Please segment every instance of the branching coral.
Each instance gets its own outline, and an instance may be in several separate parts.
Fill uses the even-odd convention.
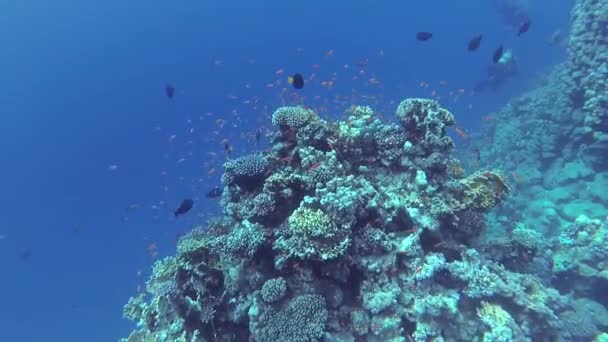
[[[274,245],[276,249],[280,251],[285,255],[289,257],[293,256],[302,259],[313,259],[328,260],[337,258],[344,253],[349,245],[350,241],[348,228],[341,227],[334,222],[329,216],[319,209],[312,209],[305,207],[300,207],[292,213],[287,222],[287,227],[280,234]]]
[[[446,133],[447,127],[454,124],[454,116],[448,111],[440,107],[436,101],[424,99],[406,99],[400,103],[395,114],[405,129],[409,141],[416,145],[420,145],[424,154],[429,154],[435,151],[447,151],[453,149],[453,143]]]

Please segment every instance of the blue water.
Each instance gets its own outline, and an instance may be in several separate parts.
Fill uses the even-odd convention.
[[[256,149],[251,136],[259,126],[270,127],[267,114],[282,104],[279,89],[265,86],[294,72],[317,76],[297,95],[308,97],[302,102],[315,107],[325,98],[336,115],[346,107],[331,104],[335,95],[350,96],[352,88],[366,95],[382,96],[381,110],[390,118],[397,104],[389,104],[407,97],[430,96],[435,89],[444,105],[455,113],[458,126],[470,133],[480,127],[481,118],[530,87],[566,55],[563,47],[547,45],[551,34],[558,29],[567,31],[571,1],[535,1],[529,6],[534,28],[520,40],[502,24],[490,1],[383,1],[310,1],[116,1],[32,0],[0,3],[0,72],[3,88],[0,94],[0,164],[2,223],[0,227],[0,264],[3,279],[0,291],[0,341],[111,341],[128,335],[133,326],[121,317],[122,307],[146,280],[156,244],[159,256],[173,254],[176,237],[219,210],[216,202],[203,198],[203,193],[218,184],[224,155],[221,139],[228,139],[236,157]],[[447,93],[472,87],[490,61],[493,49],[501,44],[513,49],[519,60],[520,74],[497,91],[467,96],[454,103]],[[182,198],[196,198],[195,213],[175,220],[171,213]],[[479,33],[485,34],[479,52],[466,52],[468,39]],[[351,77],[359,72],[354,63],[368,57],[367,74],[353,81]],[[433,31],[433,40],[423,43],[414,40],[415,31]],[[170,100],[162,93],[166,81],[176,86],[176,96]],[[318,83],[331,78],[334,72],[338,74],[335,87],[329,91]],[[257,108],[242,102],[258,98]],[[368,83],[371,76],[381,81],[380,86]],[[220,129],[217,119],[226,121]],[[286,73],[274,75],[279,68]],[[207,152],[218,153],[214,159]]]

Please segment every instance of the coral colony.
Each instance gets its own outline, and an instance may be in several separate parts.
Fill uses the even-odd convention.
[[[178,243],[176,255],[156,261],[145,292],[130,299],[123,313],[138,326],[124,342],[268,341],[273,342],[330,341],[608,341],[608,295],[608,200],[608,48],[608,1],[578,0],[574,8],[568,61],[558,67],[545,83],[506,106],[475,141],[480,147],[482,166],[473,170],[467,158],[456,159],[453,142],[445,130],[454,123],[454,116],[432,99],[406,99],[396,108],[395,123],[383,123],[370,107],[353,106],[344,121],[328,122],[304,107],[279,107],[271,117],[276,129],[269,134],[272,149],[228,161],[223,175],[222,216],[184,236]]]

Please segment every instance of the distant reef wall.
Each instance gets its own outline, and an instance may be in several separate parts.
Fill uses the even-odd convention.
[[[515,196],[507,201],[497,217],[507,217],[534,223],[538,230],[557,233],[560,228],[566,226],[580,214],[585,214],[591,217],[606,217],[608,213],[608,154],[608,1],[578,0],[573,7],[570,34],[568,41],[568,58],[541,81],[536,88],[514,99],[497,113],[493,114],[479,136],[471,142],[479,148],[479,160],[472,161],[470,165],[492,166],[508,171],[514,184]]]
[[[581,133],[589,136],[591,143],[608,143],[608,2],[595,0],[577,1],[572,14],[572,24],[569,45],[569,59],[566,77],[572,81],[572,87],[569,94],[574,109],[583,111],[583,129]]]

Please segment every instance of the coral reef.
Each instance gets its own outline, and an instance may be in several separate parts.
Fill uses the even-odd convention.
[[[446,128],[454,124],[454,116],[434,100],[406,99],[396,107],[396,122],[386,123],[378,118],[370,106],[352,106],[343,121],[327,122],[305,107],[282,107],[273,113],[270,150],[226,162],[223,178],[222,215],[205,228],[196,229],[179,239],[177,254],[156,262],[145,292],[134,295],[124,307],[124,316],[138,325],[124,342],[147,341],[209,342],[214,341],[366,341],[370,342],[485,341],[600,341],[607,340],[608,236],[608,190],[606,122],[607,67],[606,50],[606,2],[590,0],[577,0],[574,9],[569,61],[557,67],[543,85],[506,105],[471,143],[479,147],[479,160],[457,156]]]
[[[585,335],[606,328],[605,322],[589,322],[577,332],[560,320],[574,320],[572,313],[581,312],[572,299],[547,286],[540,278],[508,269],[498,261],[485,259],[475,248],[479,235],[486,230],[483,214],[505,200],[510,188],[503,173],[492,170],[476,172],[468,176],[452,174],[448,166],[456,161],[445,128],[453,122],[453,115],[432,100],[404,100],[395,113],[402,126],[379,121],[370,107],[353,107],[346,121],[328,123],[307,110],[283,109],[275,113],[279,130],[275,131],[271,150],[226,163],[223,217],[211,222],[207,230],[196,229],[180,239],[176,256],[157,261],[147,288],[149,296],[135,295],[125,307],[125,317],[138,321],[138,328],[126,342],[153,338],[157,341],[318,341],[383,341],[472,340],[482,336],[488,341],[523,340]],[[511,243],[532,254],[537,236],[523,226],[512,232]],[[384,154],[376,153],[380,147],[395,150]],[[590,239],[575,242],[583,246]]]

